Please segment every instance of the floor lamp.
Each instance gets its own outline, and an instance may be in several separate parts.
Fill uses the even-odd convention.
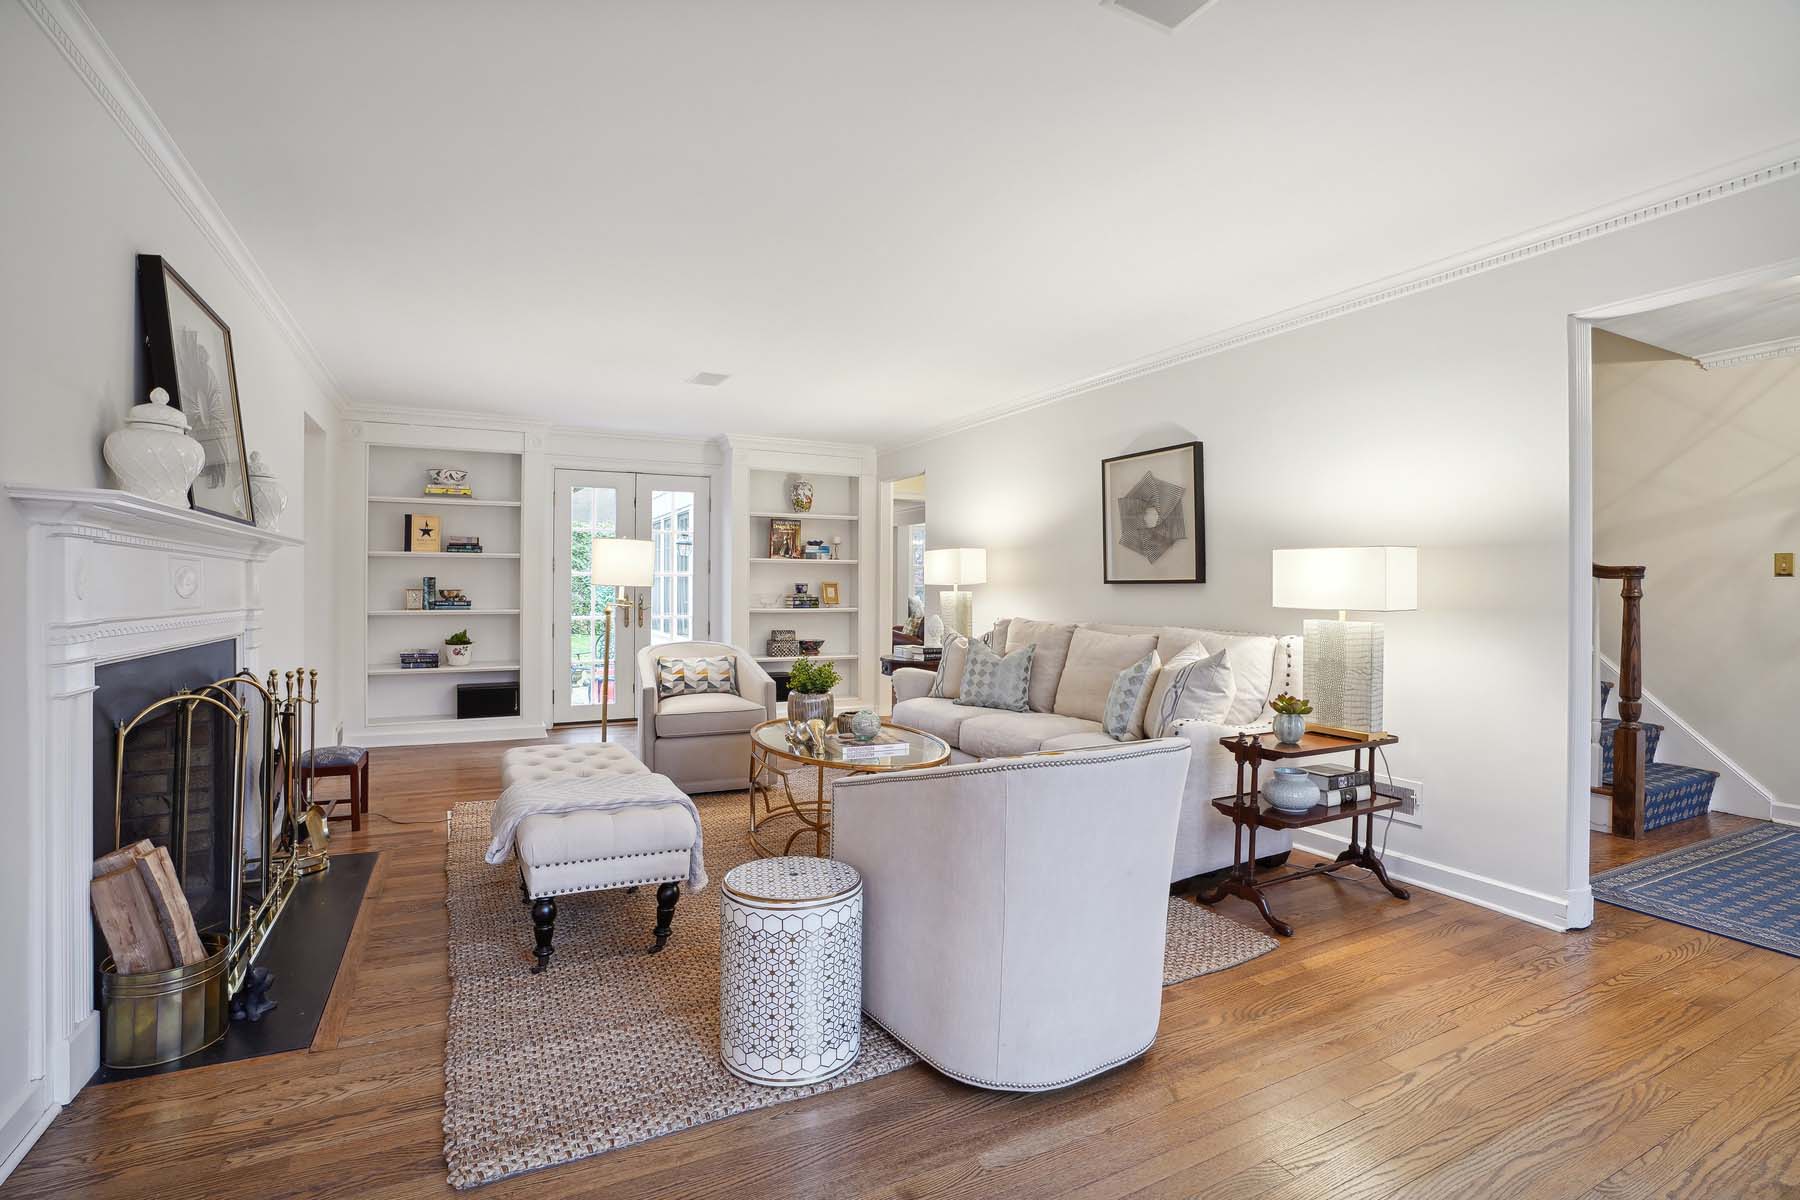
[[[1359,738],[1384,731],[1384,628],[1380,622],[1348,620],[1348,611],[1396,611],[1417,609],[1417,549],[1413,547],[1338,547],[1332,548],[1278,549],[1273,552],[1272,602],[1274,607],[1337,611],[1337,620],[1312,619],[1304,620],[1303,680],[1314,713],[1306,727],[1321,732]]]
[[[945,629],[957,632],[966,638],[972,638],[972,594],[961,589],[963,585],[986,583],[985,549],[977,548],[928,549],[924,555],[924,582],[928,585],[950,587],[938,599]]]
[[[602,743],[608,739],[608,686],[611,681],[613,610],[619,607],[634,611],[640,601],[621,597],[624,589],[649,587],[653,585],[654,543],[648,540],[613,538],[594,538],[590,544],[590,579],[593,586],[613,586],[614,602],[605,606],[602,645],[599,666],[601,675]]]

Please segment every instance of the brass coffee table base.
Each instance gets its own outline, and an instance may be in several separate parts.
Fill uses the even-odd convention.
[[[803,839],[811,833],[811,854],[825,858],[829,852],[831,775],[852,775],[924,768],[947,764],[951,755],[948,744],[934,735],[889,721],[881,723],[885,734],[911,743],[912,752],[898,759],[846,760],[833,753],[823,754],[785,742],[784,721],[769,721],[752,730],[748,788],[750,805],[750,841],[761,857],[776,857],[805,852]],[[798,794],[793,786],[797,772],[813,771],[814,794],[810,797]],[[778,830],[768,830],[770,822],[791,820],[799,824],[777,847]]]
[[[826,857],[830,818],[829,794],[826,784],[826,767],[798,764],[786,770],[772,765],[769,752],[753,742],[750,776],[750,840],[760,856],[769,857],[791,855],[796,842],[810,831],[813,835],[815,856]],[[792,817],[799,825],[778,849],[766,843],[759,834],[772,820]],[[789,777],[791,771],[816,771],[817,793],[810,803],[794,795]],[[763,813],[758,814],[759,797]]]

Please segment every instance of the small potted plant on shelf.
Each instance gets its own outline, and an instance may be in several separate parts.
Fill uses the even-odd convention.
[[[1287,745],[1298,744],[1305,731],[1305,717],[1313,712],[1310,702],[1283,692],[1270,703],[1274,713],[1274,730],[1279,743]]]
[[[447,637],[444,642],[447,655],[447,666],[469,666],[472,659],[473,642],[465,628]]]
[[[787,714],[789,720],[803,722],[816,719],[829,723],[833,720],[834,704],[832,689],[840,683],[841,677],[833,663],[803,657],[791,665],[788,683],[789,689]]]

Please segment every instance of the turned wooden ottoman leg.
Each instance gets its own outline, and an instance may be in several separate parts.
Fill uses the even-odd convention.
[[[534,952],[537,962],[531,969],[532,973],[542,973],[547,967],[553,951],[552,941],[557,908],[554,898],[546,897],[536,901],[532,908],[536,942]]]
[[[680,887],[678,882],[667,882],[660,885],[657,895],[657,923],[654,931],[655,943],[648,953],[658,953],[664,946],[670,935],[673,914],[680,892]]]

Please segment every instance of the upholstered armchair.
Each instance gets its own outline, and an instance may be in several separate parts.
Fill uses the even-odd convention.
[[[1160,1013],[1170,871],[1191,745],[1184,739],[1162,739],[1094,749],[838,779],[833,788],[833,857],[857,867],[865,886],[864,1012],[940,1072],[981,1088],[1026,1091],[1064,1087],[1140,1056],[1155,1039]]]
[[[639,722],[640,756],[646,767],[666,775],[689,794],[739,789],[747,785],[750,756],[749,731],[759,723],[777,718],[776,684],[751,655],[739,648],[723,643],[690,641],[656,644],[640,651],[636,660],[640,687]],[[657,682],[658,659],[732,656],[739,694],[688,694],[659,700]]]

